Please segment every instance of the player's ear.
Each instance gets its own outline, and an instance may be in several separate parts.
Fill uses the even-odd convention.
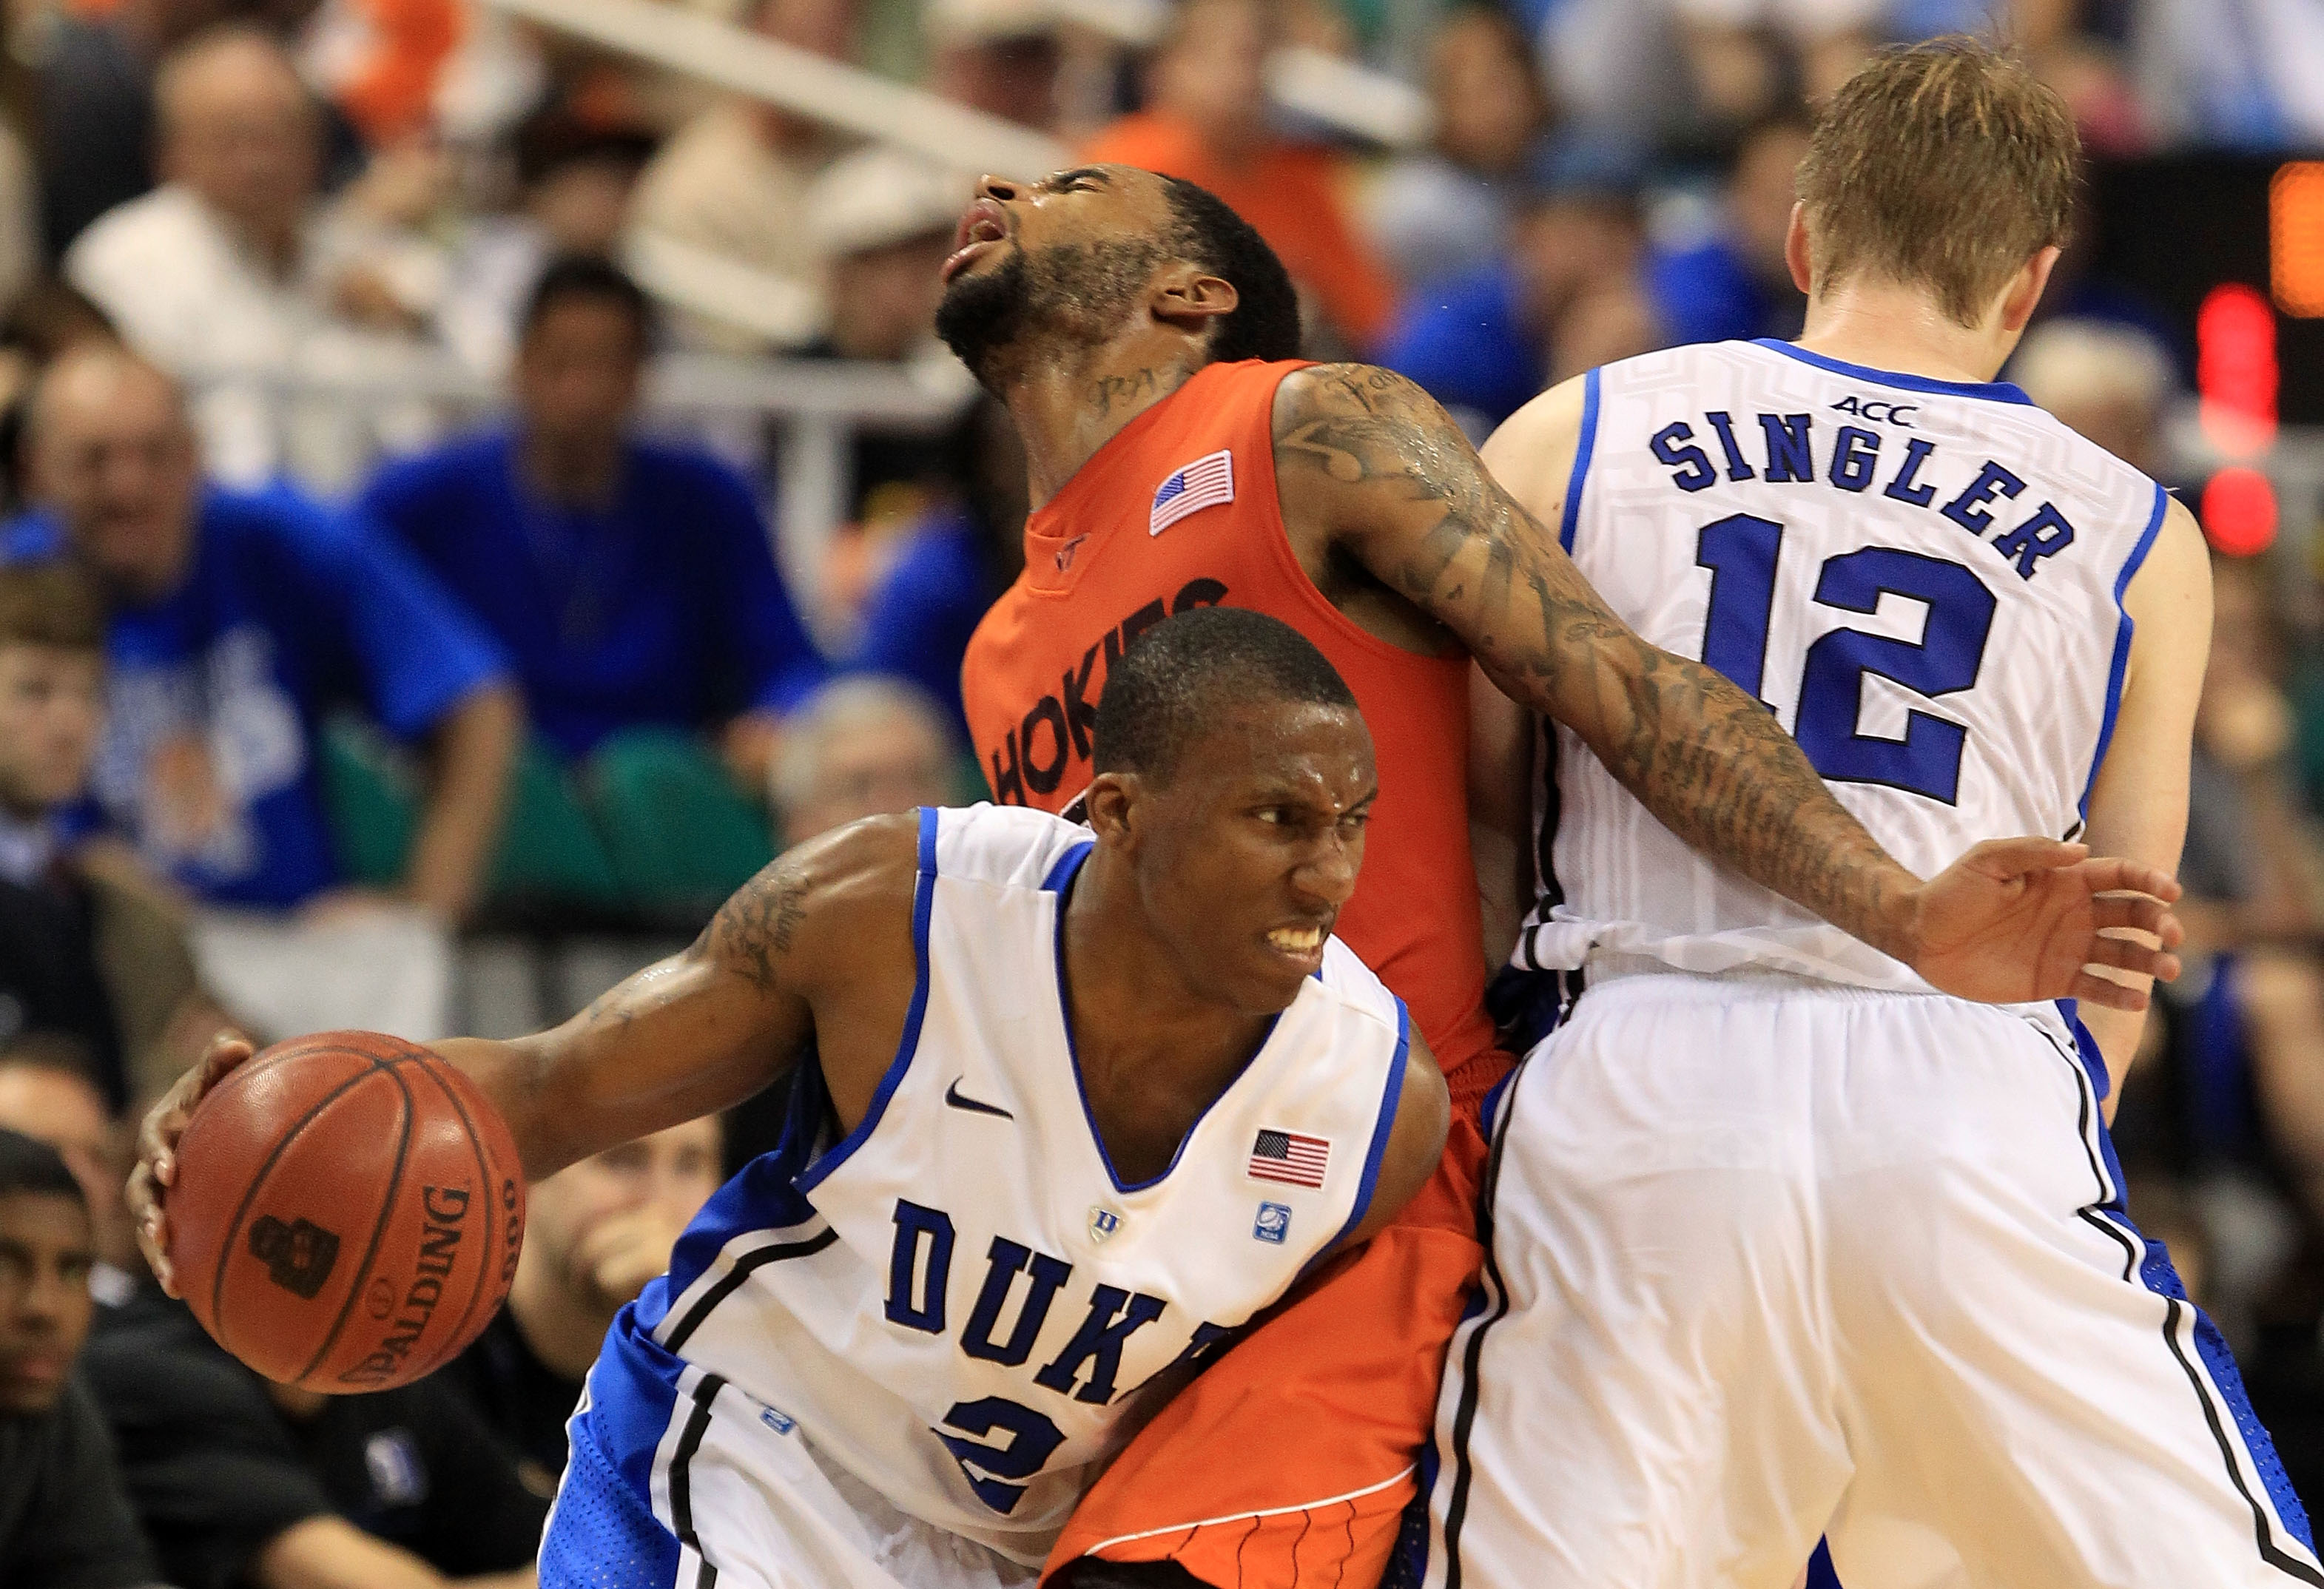
[[[1239,294],[1231,283],[1186,264],[1164,274],[1153,286],[1148,308],[1157,319],[1197,338],[1204,337],[1212,323],[1233,312],[1240,303]]]
[[[1798,290],[1805,295],[1813,291],[1812,265],[1803,203],[1794,201],[1787,225],[1784,255],[1788,271]]]
[[[2002,330],[2013,335],[2023,331],[2043,295],[2061,251],[2055,244],[2043,247],[2023,266],[2005,290],[2000,309]]]
[[[1130,812],[1139,796],[1137,774],[1110,771],[1095,775],[1084,796],[1086,820],[1100,842],[1118,844],[1127,842],[1130,836]]]

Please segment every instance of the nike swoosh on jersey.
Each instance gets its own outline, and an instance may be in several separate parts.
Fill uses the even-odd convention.
[[[958,1078],[948,1088],[944,1099],[947,1106],[965,1111],[985,1114],[1013,1120],[1014,1115],[1005,1108],[964,1097],[957,1092]]]

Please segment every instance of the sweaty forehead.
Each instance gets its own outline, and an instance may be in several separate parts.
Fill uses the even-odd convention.
[[[1185,737],[1178,749],[1176,772],[1180,777],[1191,772],[1244,791],[1267,791],[1314,799],[1344,810],[1369,795],[1374,777],[1373,745],[1360,714],[1353,708],[1319,703],[1262,701],[1217,704],[1211,721]]]

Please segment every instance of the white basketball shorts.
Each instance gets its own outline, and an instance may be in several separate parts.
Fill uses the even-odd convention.
[[[1486,1201],[1491,1247],[1480,1307],[1454,1336],[1440,1407],[1426,1583],[1439,1589],[1790,1589],[1821,1534],[1849,1589],[2174,1589],[2324,1585],[2307,1522],[2217,1330],[2186,1299],[2163,1250],[2131,1225],[2099,1110],[2095,1055],[2030,1015],[1932,996],[1867,991],[1772,976],[1646,975],[1591,986],[1565,1025],[1534,1051],[1499,1103]]]
[[[581,1406],[568,1424],[570,1459],[547,1527],[539,1565],[540,1589],[1028,1589],[1038,1575],[981,1545],[911,1516],[817,1453],[797,1420],[632,1331],[626,1309],[590,1374]]]

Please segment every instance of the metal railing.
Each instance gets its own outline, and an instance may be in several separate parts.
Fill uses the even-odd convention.
[[[488,0],[512,15],[656,63],[853,133],[914,151],[949,169],[1023,177],[1041,174],[1068,162],[1067,148],[1047,135],[682,7],[647,0]],[[1277,51],[1267,72],[1269,92],[1285,108],[1352,136],[1393,148],[1425,142],[1433,130],[1433,108],[1425,96],[1401,79],[1309,48],[1291,45]],[[1134,48],[1150,44],[1165,25],[1168,7],[1151,0],[1060,0],[1064,16]]]
[[[770,443],[773,491],[767,496],[779,561],[804,606],[818,584],[823,555],[847,515],[853,489],[850,448],[858,432],[931,435],[961,418],[975,398],[974,382],[948,354],[898,364],[673,352],[658,355],[650,365],[642,398],[649,425],[695,424],[731,439]],[[190,376],[184,382],[198,415],[204,397],[229,390],[263,399],[281,436],[299,415],[321,403],[368,417],[422,404],[446,430],[504,409],[505,388],[448,354],[416,347],[379,351],[361,363],[248,372],[218,370]],[[374,460],[390,449],[374,441]]]

